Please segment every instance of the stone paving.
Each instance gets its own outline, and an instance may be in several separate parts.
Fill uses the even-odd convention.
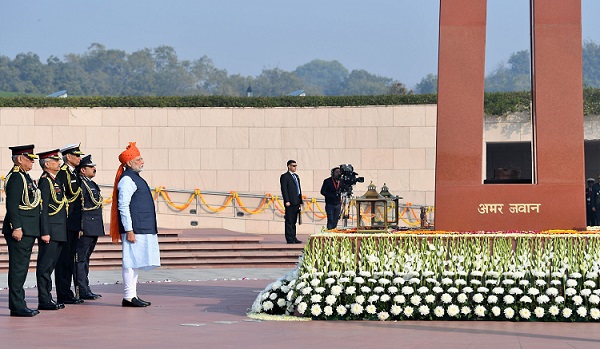
[[[43,311],[34,318],[16,318],[8,316],[6,281],[6,274],[0,274],[0,348],[166,348],[436,348],[581,348],[600,348],[599,323],[529,323],[474,321],[415,321],[393,322],[362,321],[260,321],[247,318],[246,313],[258,293],[271,282],[286,273],[289,269],[161,269],[140,273],[138,293],[143,299],[153,302],[148,308],[124,308],[120,306],[122,295],[121,270],[91,271],[90,276],[93,291],[104,296],[98,300],[88,301],[80,305],[68,305],[60,311]],[[30,272],[27,283],[26,296],[30,307],[37,307],[34,272]]]

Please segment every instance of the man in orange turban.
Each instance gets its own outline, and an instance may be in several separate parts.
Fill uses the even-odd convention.
[[[146,307],[151,303],[138,298],[136,288],[139,269],[149,270],[160,266],[160,254],[157,236],[157,224],[154,201],[150,188],[145,180],[140,175],[144,165],[144,161],[135,142],[130,142],[126,149],[119,156],[120,165],[115,178],[111,216],[110,230],[113,242],[122,241],[123,256],[122,266],[124,286],[124,297],[121,306],[128,307]]]

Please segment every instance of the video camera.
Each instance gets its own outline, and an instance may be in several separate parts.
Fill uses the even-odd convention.
[[[358,177],[358,173],[354,172],[353,166],[350,164],[340,164],[339,167],[341,172],[339,192],[348,196],[352,196],[352,186],[358,183],[364,183],[364,177]]]

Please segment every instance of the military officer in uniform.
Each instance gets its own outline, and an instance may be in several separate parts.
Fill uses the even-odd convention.
[[[51,293],[52,287],[52,280],[51,276],[53,272],[62,249],[63,245],[67,240],[67,200],[64,194],[61,183],[55,178],[60,169],[60,164],[59,149],[55,149],[47,152],[38,153],[40,165],[43,170],[43,172],[38,182],[42,200],[41,205],[41,236],[38,242],[39,249],[37,263],[36,273],[38,293],[38,310],[56,310],[64,308],[64,304],[55,302],[52,297]]]
[[[77,170],[81,180],[82,196],[82,231],[76,245],[76,275],[81,299],[88,300],[99,299],[101,295],[93,293],[89,285],[89,274],[90,258],[95,248],[99,236],[105,235],[102,213],[103,200],[99,187],[93,180],[96,173],[96,165],[91,158],[91,154],[82,158]]]
[[[12,152],[12,159],[14,166],[6,178],[5,192],[6,196],[6,215],[3,222],[2,230],[8,246],[9,258],[8,284],[9,290],[8,302],[11,316],[26,317],[32,317],[38,314],[39,310],[28,308],[25,299],[25,292],[23,287],[26,279],[33,247],[35,241],[40,235],[40,209],[41,193],[27,172],[32,169],[34,161],[37,157],[34,153],[34,145],[8,147]]]
[[[55,270],[57,302],[67,304],[79,304],[84,302],[78,296],[71,291],[71,283],[74,279],[75,265],[76,244],[81,230],[81,197],[80,179],[76,172],[76,167],[80,162],[82,153],[79,144],[70,144],[59,150],[63,156],[64,163],[57,176],[58,180],[62,183],[63,187],[64,193],[68,201],[67,220],[67,240],[63,247]]]

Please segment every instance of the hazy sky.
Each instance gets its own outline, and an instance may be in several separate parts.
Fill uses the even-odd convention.
[[[337,60],[350,70],[361,69],[398,80],[411,88],[429,73],[437,74],[437,63],[439,0],[373,0],[369,1],[347,0],[307,0],[297,1],[263,0],[248,1],[234,0],[53,0],[5,0],[0,11],[0,54],[13,58],[19,53],[33,52],[38,54],[44,63],[51,54],[63,59],[65,54],[74,53],[82,54],[95,42],[105,45],[107,49],[120,49],[129,53],[145,48],[155,48],[163,44],[174,47],[180,59],[196,59],[205,55],[212,59],[217,68],[227,70],[229,74],[259,75],[263,69],[280,68],[289,71],[314,59]],[[488,0],[488,44],[486,66],[488,72],[507,61],[511,53],[529,48],[528,0]],[[600,43],[600,0],[582,0],[583,39]]]

